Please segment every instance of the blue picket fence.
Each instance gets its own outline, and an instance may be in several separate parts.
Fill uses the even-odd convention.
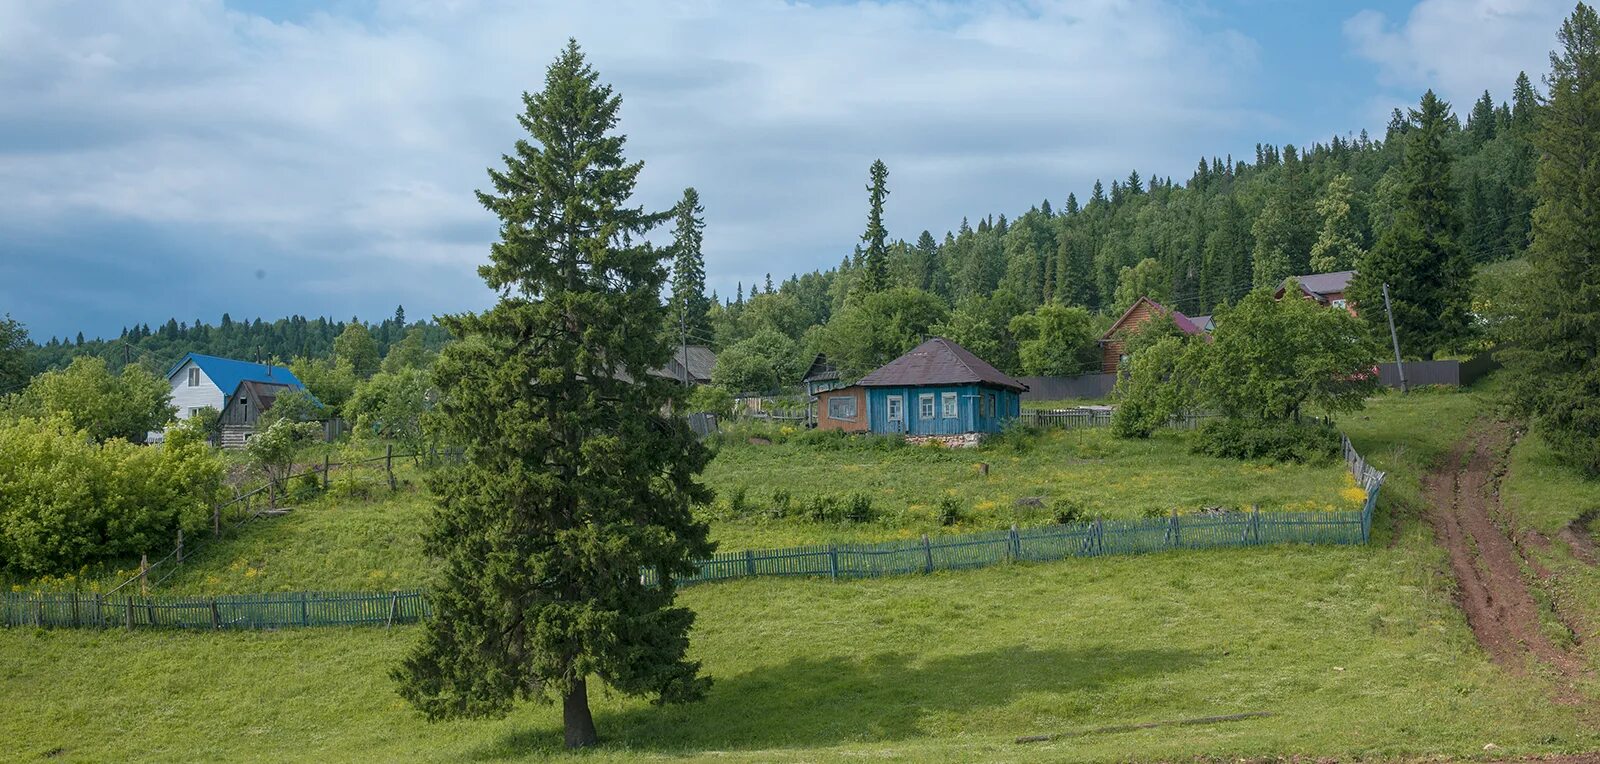
[[[1364,544],[1370,540],[1372,518],[1385,473],[1373,468],[1345,438],[1342,453],[1351,475],[1367,494],[1362,509],[1336,512],[1234,512],[1135,519],[1101,519],[1085,522],[876,543],[823,545],[721,553],[697,563],[696,574],[676,579],[679,586],[758,576],[794,576],[838,578],[870,578],[972,568],[1019,561],[1039,561],[1184,550],[1287,544]],[[425,591],[309,592],[206,596],[142,596],[0,593],[0,626],[251,629],[321,626],[389,625],[416,622],[431,614]],[[660,582],[657,570],[643,570],[640,581],[653,586]]]
[[[430,607],[425,592],[418,590],[383,592],[306,592],[208,596],[132,595],[104,595],[69,593],[28,594],[24,593],[0,593],[0,625],[49,627],[136,628],[262,629],[313,626],[363,626],[413,623],[429,615]]]

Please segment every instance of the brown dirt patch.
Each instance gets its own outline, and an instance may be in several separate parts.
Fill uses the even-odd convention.
[[[1533,568],[1513,540],[1516,536],[1515,524],[1501,506],[1498,487],[1513,434],[1505,423],[1482,422],[1452,452],[1446,462],[1423,478],[1424,493],[1431,506],[1428,515],[1437,539],[1448,551],[1451,570],[1457,582],[1457,599],[1477,640],[1494,661],[1515,673],[1523,673],[1534,663],[1550,667],[1567,681],[1557,700],[1578,704],[1583,698],[1570,684],[1588,671],[1585,662],[1556,645],[1542,630],[1540,608],[1523,574],[1524,566]]]
[[[1564,527],[1559,535],[1568,545],[1576,558],[1592,567],[1600,563],[1600,554],[1593,536],[1593,522],[1600,518],[1600,508],[1590,508]]]

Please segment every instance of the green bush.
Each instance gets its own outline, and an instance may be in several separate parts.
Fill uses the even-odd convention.
[[[1222,418],[1205,422],[1199,429],[1191,448],[1194,453],[1223,458],[1246,460],[1268,460],[1276,462],[1313,463],[1338,457],[1340,446],[1339,433],[1327,422],[1297,424],[1291,421],[1274,421],[1255,419]]]
[[[836,522],[843,517],[842,506],[834,496],[816,495],[807,500],[804,512],[807,519],[813,522],[821,523],[826,522]]]
[[[779,488],[773,490],[770,504],[768,506],[766,514],[770,519],[781,519],[789,515],[792,510],[792,497],[788,490]]]
[[[876,511],[870,496],[864,493],[854,493],[849,498],[846,504],[847,508],[844,515],[845,519],[853,523],[867,523],[874,519]]]
[[[220,457],[207,445],[182,438],[159,447],[141,447],[116,438],[100,444],[62,419],[21,418],[0,423],[0,569],[23,575],[61,574],[91,563],[148,553],[155,557],[170,550],[180,527],[191,534],[206,531],[222,486],[224,467]]]
[[[940,524],[947,527],[958,524],[964,517],[963,507],[958,499],[953,496],[946,496],[940,499],[938,515]]]
[[[1055,520],[1058,524],[1065,525],[1084,522],[1090,519],[1087,511],[1082,501],[1074,499],[1057,499],[1054,503]]]

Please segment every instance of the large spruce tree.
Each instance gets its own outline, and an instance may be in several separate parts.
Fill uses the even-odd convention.
[[[887,183],[888,169],[881,160],[875,160],[870,168],[868,224],[861,238],[865,246],[860,255],[860,266],[853,289],[856,293],[867,294],[881,291],[889,286],[888,269],[889,256],[886,230],[883,219],[885,198],[888,194]]]
[[[676,343],[681,336],[687,336],[692,344],[701,344],[712,335],[709,314],[711,300],[705,296],[705,268],[702,250],[704,222],[704,209],[701,205],[696,188],[684,188],[683,196],[673,212],[675,220],[671,280],[671,300],[668,313],[669,333]]]
[[[1518,319],[1510,327],[1515,346],[1504,355],[1513,372],[1513,399],[1524,412],[1532,415],[1560,457],[1593,473],[1600,473],[1600,128],[1600,19],[1592,7],[1580,3],[1559,30],[1559,50],[1552,52],[1548,102],[1541,115],[1536,141],[1540,154],[1536,175],[1538,203],[1533,215],[1533,241],[1528,251],[1529,271]]]
[[[425,544],[440,566],[432,600],[434,611],[421,641],[394,672],[402,695],[431,719],[504,715],[520,699],[561,700],[567,746],[587,746],[597,739],[587,700],[587,680],[596,676],[616,691],[672,702],[701,698],[710,683],[685,656],[693,612],[674,605],[674,578],[694,571],[693,560],[713,552],[706,525],[694,521],[690,507],[710,498],[695,478],[709,458],[683,422],[661,415],[673,386],[647,373],[665,364],[671,352],[659,333],[666,316],[659,295],[666,278],[662,252],[642,243],[644,233],[667,218],[628,204],[641,164],[623,159],[624,137],[614,132],[620,102],[571,42],[548,69],[543,92],[525,96],[519,121],[528,134],[490,175],[493,190],[478,199],[501,219],[501,236],[479,273],[501,299],[487,313],[452,316],[446,322],[460,339],[440,356],[434,374],[442,435],[465,448],[465,461],[430,480],[439,502]]]
[[[1350,294],[1373,329],[1386,332],[1381,285],[1389,284],[1395,324],[1402,349],[1407,355],[1431,358],[1440,351],[1459,347],[1469,335],[1473,269],[1460,240],[1462,228],[1451,178],[1452,157],[1446,148],[1447,132],[1454,123],[1449,104],[1428,90],[1410,116],[1410,128],[1404,132],[1404,155],[1401,167],[1401,200],[1393,221],[1359,263],[1357,276],[1351,281]]]

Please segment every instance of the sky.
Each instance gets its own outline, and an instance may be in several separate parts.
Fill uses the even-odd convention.
[[[730,296],[737,285],[834,266],[854,248],[865,226],[867,169],[879,157],[890,169],[886,222],[892,237],[911,239],[993,213],[1015,214],[1130,173],[1187,178],[1201,156],[1253,157],[1256,143],[1303,144],[1365,129],[1380,136],[1392,108],[1412,104],[1431,86],[1464,113],[1485,88],[1504,101],[1519,70],[1539,81],[1571,0],[1022,0],[830,2],[747,0],[624,1],[216,0],[0,0],[0,312],[25,323],[34,337],[112,336],[132,324],[303,315],[381,319],[401,304],[414,317],[486,308],[494,297],[475,274],[498,230],[473,195],[519,136],[520,93],[541,88],[545,68],[571,36],[621,97],[627,157],[645,162],[635,199],[650,209],[667,209],[692,185],[705,205],[708,288]]]

